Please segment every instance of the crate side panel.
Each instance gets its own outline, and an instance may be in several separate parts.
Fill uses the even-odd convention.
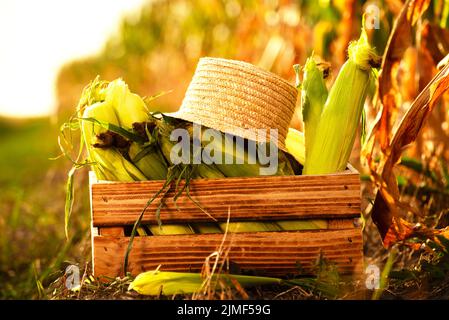
[[[292,232],[269,232],[229,234],[225,242],[225,248],[230,249],[228,259],[242,271],[264,275],[276,275],[299,274],[298,265],[303,270],[301,274],[313,274],[313,267],[320,252],[332,262],[337,264],[340,272],[344,274],[360,273],[362,262],[362,239],[360,229],[345,229],[336,231],[332,230]],[[141,272],[154,269],[161,265],[163,270],[191,272],[199,272],[206,258],[220,246],[223,235],[209,234],[207,235],[192,235],[139,237],[135,238],[129,262],[129,271],[135,275]],[[94,255],[95,275],[114,277],[122,274],[123,259],[129,239],[124,237],[99,237],[94,238]]]
[[[346,218],[360,216],[360,184],[359,175],[355,173],[334,174],[336,175],[314,176],[265,177],[250,178],[202,179],[191,181],[190,192],[192,197],[202,208],[219,221],[226,221],[229,209],[231,210],[231,220],[266,220],[320,218]],[[133,224],[141,212],[148,199],[162,187],[162,181],[147,181],[128,183],[96,183],[91,186],[94,226],[116,226]],[[172,190],[165,196],[161,216],[162,221],[166,223],[181,223],[195,221],[210,221],[209,217],[193,202],[184,194],[179,197],[175,205],[173,201],[174,191]],[[156,223],[155,211],[160,202],[160,196],[148,208],[143,219],[143,223]]]

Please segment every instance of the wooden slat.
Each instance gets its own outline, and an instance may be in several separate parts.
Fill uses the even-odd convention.
[[[328,229],[350,229],[355,228],[354,219],[330,219],[328,223]]]
[[[236,263],[242,271],[274,276],[292,274],[299,274],[298,263],[302,266],[302,274],[313,274],[313,266],[320,252],[330,261],[336,263],[341,273],[346,274],[360,273],[362,262],[362,238],[360,229],[351,229],[290,232],[267,232],[230,234],[225,241],[225,248],[230,248],[229,257],[230,261]],[[161,264],[163,270],[192,272],[200,271],[206,257],[216,250],[222,242],[223,234],[201,234],[199,235],[153,236],[135,238],[129,262],[129,270],[133,275],[156,268]],[[96,276],[106,276],[111,277],[122,276],[123,259],[129,239],[125,237],[99,236],[94,238],[94,272]]]
[[[226,221],[229,209],[231,210],[231,220],[235,221],[248,220],[271,220],[317,218],[345,218],[356,217],[360,215],[360,182],[358,173],[347,171],[343,173],[328,175],[240,178],[212,179],[199,179],[191,181],[190,192],[192,197],[211,215],[219,221]],[[112,183],[92,182],[91,188],[93,227],[133,225],[148,199],[162,187],[163,181],[125,182]],[[182,223],[196,221],[210,221],[209,217],[194,204],[184,193],[178,200],[176,205],[173,201],[174,192],[173,190],[164,198],[165,205],[161,212],[161,218],[164,223]],[[142,223],[156,223],[155,211],[161,199],[158,199],[146,210]]]

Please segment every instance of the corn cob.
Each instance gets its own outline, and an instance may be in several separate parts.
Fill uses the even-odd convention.
[[[129,286],[127,290],[134,290],[140,294],[149,295],[169,295],[194,293],[202,289],[206,279],[199,273],[164,272],[157,270],[140,273]],[[281,279],[276,278],[252,276],[220,274],[222,275],[213,275],[211,279],[211,288],[216,287],[217,281],[221,281],[226,285],[235,285],[235,280],[243,287],[263,285],[270,285],[279,284],[283,282]]]
[[[140,236],[147,236],[148,234],[145,228],[143,227],[138,227],[136,230],[137,234]]]
[[[226,138],[230,142],[231,137],[225,134],[219,133],[224,139],[221,144],[217,141],[213,140],[207,144],[201,139],[202,151],[206,145],[215,152],[218,150],[223,163],[227,156],[231,156],[233,160],[233,164],[214,163],[209,164],[201,163],[196,165],[196,177],[207,178],[237,177],[246,176],[255,176],[260,175],[260,166],[255,158],[251,159],[255,164],[248,164],[250,155],[241,147],[237,146],[237,152],[229,155],[225,154]],[[229,232],[273,231],[279,230],[279,228],[275,223],[263,222],[229,222]],[[163,120],[159,125],[160,129],[160,137],[159,141],[163,155],[169,161],[174,142],[170,141],[169,133],[175,127]],[[206,224],[196,223],[191,225],[194,230],[198,233],[215,233],[225,231],[227,223],[208,223]],[[281,156],[282,162],[278,170],[278,174],[292,174],[292,170],[287,160]],[[190,137],[194,138],[192,123],[185,122],[178,125],[188,131]],[[191,149],[191,161],[195,157]]]
[[[196,177],[206,179],[212,179],[223,178],[226,176],[220,171],[219,171],[215,164],[200,163],[200,164],[195,165],[195,169],[193,177],[194,178]],[[195,233],[199,234],[218,233],[222,233],[222,231],[217,223],[209,222],[211,223],[196,223],[190,224],[195,231]],[[189,132],[190,137],[192,138],[191,143],[192,147],[191,151],[192,155],[192,160],[198,155],[194,153],[193,146],[193,138],[194,140],[192,124],[190,123],[185,123],[186,128]],[[200,152],[203,150],[201,149],[195,152]]]
[[[213,164],[227,177],[238,177],[259,176],[261,166],[258,162],[256,157],[245,150],[243,145],[237,144],[235,149],[227,150],[226,145],[233,145],[233,137],[225,134],[221,134],[222,138],[221,141],[213,139],[213,140],[206,143],[205,141],[201,140],[201,144],[203,148],[209,148],[215,152],[218,150],[222,162]],[[279,227],[273,222],[259,222],[253,221],[251,222],[240,222],[218,223],[219,228],[224,232],[228,229],[229,232],[251,232],[274,231],[280,231]],[[294,174],[287,159],[282,156],[282,151],[279,150],[279,157],[277,175],[281,175]],[[227,157],[233,160],[231,164],[226,164],[225,161]],[[228,150],[232,154],[227,154]]]
[[[305,163],[306,156],[305,155],[305,142],[304,135],[302,132],[297,130],[293,128],[289,128],[285,143],[286,147],[288,151],[300,164],[304,165]]]
[[[131,142],[129,147],[128,154],[129,158],[135,161],[135,166],[116,150],[112,149],[94,149],[93,155],[98,158],[97,154],[104,152],[111,153],[117,158],[116,161],[123,163],[129,176],[123,174],[122,170],[110,170],[117,167],[107,163],[104,163],[97,172],[108,180],[117,180],[124,181],[165,179],[167,176],[167,168],[165,160],[161,154],[157,145],[144,151],[145,145],[135,142]],[[91,108],[86,108],[84,117],[90,117],[128,129],[133,128],[134,124],[148,121],[149,114],[144,102],[139,96],[130,92],[127,86],[123,81],[119,79],[109,83],[107,87],[100,89],[97,98],[103,100],[100,105],[105,110],[104,115],[92,114],[89,112]],[[153,235],[172,234],[189,234],[193,233],[192,229],[188,226],[180,225],[165,225],[160,228],[152,226],[148,227]],[[146,231],[142,226],[136,230],[139,235],[146,235]],[[143,151],[145,152],[143,156],[136,158]],[[113,177],[114,172],[121,175]],[[92,125],[90,122],[84,125]]]
[[[190,225],[186,224],[187,225],[179,224],[162,224],[161,226],[155,225],[149,225],[148,228],[151,232],[152,234],[156,236],[163,235],[173,235],[190,234],[194,234],[194,232]]]
[[[153,152],[152,150],[144,156],[139,159],[136,158],[142,150],[142,146],[137,143],[132,142],[129,148],[128,155],[129,153],[130,160],[134,163],[136,167],[140,169],[147,179],[145,180],[164,180],[167,176],[167,167],[165,161],[158,148],[159,147],[155,147]]]
[[[172,163],[171,156],[172,148],[175,146],[176,142],[171,141],[169,136],[171,131],[175,128],[161,120],[162,121],[158,124],[159,132],[159,136],[158,141],[162,154],[165,159],[170,165],[175,165]],[[192,174],[192,178],[212,178],[210,179],[219,178],[223,178],[225,177],[217,168],[214,164],[208,165],[210,164],[201,163],[199,164],[191,165],[193,176]],[[195,156],[190,149],[191,154],[190,159],[190,163],[192,163]]]
[[[98,179],[102,180],[133,181],[146,179],[142,172],[131,163],[125,159],[119,151],[113,148],[104,149],[93,147],[98,142],[97,135],[106,131],[100,126],[91,122],[80,120],[83,135],[87,150],[89,161],[94,163],[93,169],[96,174]],[[105,102],[97,102],[85,108],[81,118],[92,118],[113,124],[118,124],[118,121],[109,103]]]
[[[322,71],[317,66],[317,65],[312,56],[312,57],[308,58],[304,67],[304,77],[301,89],[301,97],[302,113],[304,124],[305,150],[306,162],[311,149],[314,143],[316,132],[323,108],[327,98],[328,94]]]
[[[195,223],[191,225],[193,226],[191,227],[196,231],[194,232],[200,234],[215,233],[222,233],[222,231],[218,224],[214,223]]]
[[[279,226],[281,230],[290,231],[305,230],[309,230],[328,229],[328,222],[327,220],[319,219],[312,219],[310,220],[286,220],[276,221],[277,225]]]
[[[342,67],[334,84],[331,89],[322,112],[310,150],[306,150],[306,161],[304,171],[305,174],[327,174],[341,171],[345,169],[351,153],[362,112],[370,84],[370,78],[372,69],[372,65],[378,65],[379,58],[370,47],[365,30],[363,30],[359,40],[351,43],[348,50],[349,58]],[[307,135],[306,137],[306,149],[307,147]]]
[[[158,137],[157,146],[161,153],[160,155],[162,160],[170,165],[174,165],[171,163],[170,154],[172,149],[175,144],[176,143],[170,140],[170,135],[171,131],[175,128],[166,122],[162,119],[157,121],[156,125],[158,132]],[[162,224],[161,226],[149,225],[148,228],[154,236],[165,235],[172,235],[189,234],[193,234],[194,232],[191,225],[187,224]],[[177,173],[179,175],[179,169]]]
[[[222,223],[218,223],[220,228],[224,233],[228,227],[228,232],[233,233],[256,232],[266,232],[279,231],[282,229],[274,222],[260,222],[253,221],[249,222],[236,222]]]
[[[131,93],[126,83],[120,79],[110,82],[104,91],[105,100],[111,104],[119,122],[119,126],[131,129],[133,124],[134,123],[147,121],[149,118],[149,112],[142,98],[135,94]]]
[[[110,103],[113,108],[113,112],[117,115],[118,124],[124,128],[131,129],[135,123],[143,123],[149,120],[149,112],[143,100],[138,95],[131,93],[127,85],[120,79],[110,82],[104,90],[104,94],[105,102]],[[164,160],[159,152],[157,147],[151,149],[136,161],[133,161],[136,157],[146,146],[136,142],[131,142],[128,153],[130,158],[134,163],[144,174],[147,180],[161,180],[167,178],[167,167]]]
[[[260,166],[257,162],[256,156],[247,152],[242,144],[236,144],[235,151],[234,148],[232,150],[226,150],[226,145],[233,145],[233,137],[225,134],[221,134],[222,137],[221,141],[213,139],[212,141],[207,141],[201,140],[201,143],[203,150],[222,150],[219,153],[221,159],[220,163],[215,163],[216,166],[221,173],[226,177],[251,177],[260,175]],[[227,158],[232,160],[231,164],[226,163]],[[203,127],[203,131],[208,129]],[[225,152],[230,151],[230,155]]]

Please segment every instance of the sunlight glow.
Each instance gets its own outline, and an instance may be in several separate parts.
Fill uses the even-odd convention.
[[[55,99],[54,84],[58,70],[64,63],[78,57],[89,55],[97,52],[101,49],[108,37],[118,28],[120,19],[124,16],[136,11],[145,0],[73,0],[69,1],[45,0],[36,1],[28,0],[0,0],[0,116],[24,117],[50,115],[55,109],[56,103]]]

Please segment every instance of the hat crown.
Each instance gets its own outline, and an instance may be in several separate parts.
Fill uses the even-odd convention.
[[[205,126],[224,132],[265,143],[267,138],[276,143],[281,149],[285,150],[284,142],[288,131],[289,125],[294,113],[297,97],[297,89],[284,79],[272,73],[245,62],[227,59],[206,57],[200,59],[179,111],[173,116],[192,122],[198,122]],[[266,132],[266,136],[253,136],[252,131],[262,129]],[[269,129],[277,129],[277,142],[271,134]]]

